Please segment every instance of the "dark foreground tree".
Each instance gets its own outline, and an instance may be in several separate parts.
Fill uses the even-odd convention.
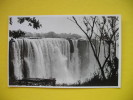
[[[112,65],[116,66],[117,65],[117,68],[116,68],[118,71],[118,65],[119,64],[114,64],[119,62],[117,60],[116,62],[117,57],[116,56],[116,42],[118,39],[119,34],[118,29],[119,31],[118,24],[118,17],[114,16],[102,17],[101,18],[97,16],[93,16],[85,17],[82,18],[82,23],[79,23],[77,19],[73,16],[70,20],[76,24],[79,28],[86,36],[89,41],[89,43],[92,49],[94,56],[95,57],[98,64],[99,68],[100,69],[103,80],[106,80],[105,71],[105,66],[109,65],[109,61],[111,66],[110,68],[113,69]],[[100,56],[99,56],[101,52],[101,46],[102,42],[104,46],[104,56],[103,54],[104,58],[105,56],[104,63],[101,63],[100,60]],[[111,55],[111,46],[114,46],[113,51],[114,49],[115,55],[112,53]],[[115,59],[115,61],[112,64],[111,58],[114,59]],[[111,70],[112,72],[111,71],[110,73],[115,74],[113,73],[112,73],[114,71],[112,70]],[[97,34],[95,30],[97,30],[98,33]],[[83,28],[83,26],[84,24],[85,28]],[[98,45],[97,43],[96,41],[98,41]],[[81,24],[83,23],[83,25]],[[116,38],[117,36],[117,40]]]

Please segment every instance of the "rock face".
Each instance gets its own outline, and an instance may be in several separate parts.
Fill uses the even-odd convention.
[[[89,77],[87,76],[92,77],[97,65],[97,63],[95,59],[91,48],[88,41],[84,40],[79,40],[78,43],[79,54],[81,65],[80,63],[81,69],[80,68],[81,72],[81,76],[85,79],[86,79]]]
[[[57,83],[74,83],[80,80],[80,81],[84,81],[93,77],[93,73],[98,69],[96,60],[95,59],[93,53],[89,44],[88,41],[84,40],[69,40],[58,38],[52,38],[32,39],[28,39],[24,38],[26,39],[18,39],[10,40],[9,43],[9,63],[10,79],[20,80],[25,79],[33,78],[48,79],[55,78]]]

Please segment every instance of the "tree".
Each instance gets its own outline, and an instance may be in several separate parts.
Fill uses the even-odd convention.
[[[17,22],[20,24],[24,23],[26,20],[28,22],[28,26],[32,26],[34,29],[38,29],[43,26],[41,25],[43,24],[40,24],[39,20],[37,20],[34,16],[33,18],[29,17],[18,17],[17,20],[18,18]],[[21,30],[13,31],[9,30],[9,36],[11,36],[15,38],[16,38],[26,35],[24,34],[26,33]],[[9,20],[9,24],[12,25],[13,24],[12,17],[10,17]]]
[[[40,20],[37,20],[34,16],[33,18],[29,17],[18,17],[18,23],[22,24],[23,23],[26,21],[30,22],[29,23],[29,26],[31,26],[35,29],[37,29],[41,27],[42,27],[42,26],[39,21]]]
[[[39,29],[38,28],[42,27],[42,24],[40,24],[39,19],[38,21],[35,17],[31,18],[33,17],[18,17],[17,19],[19,20],[17,22],[20,24],[24,23],[25,21],[29,22],[29,25],[27,26],[31,26],[35,29]],[[11,25],[13,24],[12,19],[12,17],[10,17],[9,22],[10,26]]]
[[[15,38],[21,37],[25,35],[26,33],[21,30],[13,31],[9,30],[9,36]]]
[[[102,40],[104,44],[104,53],[105,61],[103,65],[104,68],[106,64],[107,65],[109,65],[105,67],[110,67],[111,71],[110,72],[109,77],[115,76],[118,73],[116,73],[118,70],[118,58],[116,56],[116,43],[119,38],[119,31],[118,33],[119,28],[118,23],[119,25],[118,21],[119,22],[118,16],[107,16],[109,17],[102,16],[101,19],[102,20],[101,22],[99,18],[97,18],[96,25],[100,33],[99,37],[101,42],[101,40]],[[105,51],[105,44],[107,44],[108,52],[106,55]],[[112,50],[113,48],[113,52]],[[111,75],[112,73],[112,76]]]
[[[112,43],[113,45],[115,41],[116,44],[115,38],[116,34],[119,29],[120,28],[116,28],[117,25],[116,24],[118,18],[113,16],[105,17],[104,16],[100,18],[101,17],[93,16],[85,17],[85,15],[82,19],[82,22],[84,25],[86,29],[83,29],[83,28],[76,18],[73,15],[71,20],[70,18],[70,20],[76,24],[79,28],[86,36],[89,41],[91,47],[95,58],[96,58],[96,60],[99,66],[99,68],[101,72],[101,74],[103,78],[103,80],[106,80],[104,69],[106,64],[107,64],[108,61],[111,56],[110,52],[111,46]],[[104,49],[105,47],[105,42],[108,46],[108,53],[106,56],[106,51],[103,56],[105,56],[104,62],[103,65],[100,61],[100,60],[99,56],[101,51],[100,51],[102,41],[104,44]],[[95,32],[96,28],[99,29],[96,31],[99,31],[99,34]],[[98,45],[96,41],[96,39],[99,43]],[[116,45],[115,48],[113,49],[116,49]],[[110,31],[111,29],[111,33]]]

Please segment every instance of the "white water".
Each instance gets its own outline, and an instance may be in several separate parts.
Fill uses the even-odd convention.
[[[14,69],[14,72],[15,78],[19,80],[24,78],[23,71],[24,66],[27,70],[27,78],[39,78],[43,79],[56,78],[56,82],[59,83],[74,83],[78,81],[78,80],[83,81],[85,81],[85,79],[89,79],[94,76],[91,74],[98,69],[94,66],[97,66],[95,59],[91,50],[87,44],[86,48],[83,48],[85,51],[84,50],[82,54],[80,54],[79,50],[81,51],[82,48],[79,48],[78,47],[78,41],[76,40],[72,40],[72,42],[74,47],[74,51],[72,54],[70,51],[70,45],[69,41],[65,39],[44,38],[42,39],[14,39],[14,42],[12,42],[12,53],[13,57],[12,61]]]

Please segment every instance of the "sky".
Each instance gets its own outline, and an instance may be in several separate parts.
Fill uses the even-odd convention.
[[[69,18],[71,18],[71,16],[36,16],[36,19],[40,21],[40,24],[42,24],[42,26],[39,30],[38,28],[37,30],[30,26],[28,26],[28,22],[26,20],[24,23],[20,24],[17,22],[17,16],[13,16],[12,19],[13,24],[11,25],[9,25],[9,29],[12,30],[16,30],[20,29],[27,32],[38,33],[45,33],[53,31],[53,32],[58,33],[71,33],[78,34],[82,36],[85,36],[83,32],[80,30],[76,24],[68,19]],[[31,17],[33,17],[32,15]]]

